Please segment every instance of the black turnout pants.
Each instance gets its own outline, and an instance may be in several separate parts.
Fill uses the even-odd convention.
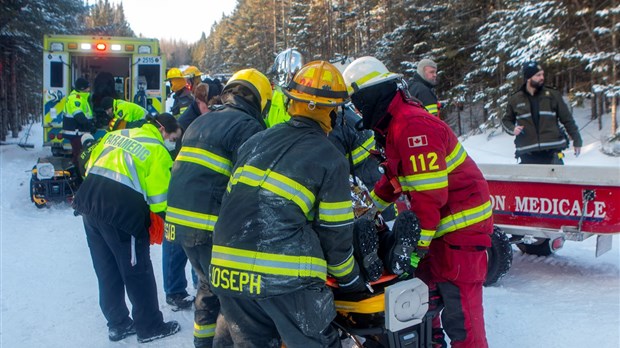
[[[163,321],[163,315],[159,309],[156,284],[150,257],[150,247],[148,231],[144,231],[142,238],[135,238],[135,265],[132,265],[132,248],[131,235],[111,224],[86,216],[82,216],[94,268],[98,279],[100,306],[110,328],[119,327],[124,327],[130,323],[129,313],[125,300],[125,289],[132,304],[132,315],[138,336],[148,337],[161,328]]]
[[[209,269],[211,261],[212,249],[212,240],[210,237],[205,244],[191,246],[183,245],[183,248],[193,268],[199,279],[199,287],[197,291],[195,302],[194,325],[194,343],[196,348],[210,347],[215,346],[223,346],[223,343],[213,345],[214,337],[219,340],[225,339],[228,335],[224,331],[227,327],[221,327],[221,319],[218,323],[218,317],[220,310],[220,303],[218,297],[212,293],[209,282]]]
[[[336,315],[332,292],[324,285],[315,285],[289,293],[268,298],[254,299],[240,297],[220,296],[221,309],[228,324],[235,347],[250,348],[280,348],[282,340],[290,348],[324,348],[341,347],[337,332],[330,324]]]

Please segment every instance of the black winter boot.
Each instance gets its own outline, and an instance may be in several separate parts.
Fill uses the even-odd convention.
[[[166,302],[171,306],[171,310],[175,312],[181,310],[190,309],[193,303],[194,303],[195,297],[185,292],[185,293],[166,295]]]
[[[386,261],[388,270],[399,276],[409,276],[413,275],[415,268],[410,265],[411,254],[417,252],[417,244],[420,238],[421,230],[417,216],[412,212],[408,210],[398,214],[392,229],[394,241],[390,250],[386,256]]]
[[[378,280],[381,276],[383,272],[383,263],[377,254],[379,243],[378,235],[373,221],[365,218],[361,218],[356,220],[354,224],[353,237],[354,256],[364,274],[365,279],[370,282]]]
[[[128,325],[119,327],[115,327],[109,328],[109,340],[113,342],[116,342],[121,340],[131,335],[137,334],[136,333],[136,332],[133,321],[131,321]]]
[[[172,320],[172,321],[162,323],[159,329],[146,336],[142,337],[138,334],[137,341],[140,343],[146,343],[155,340],[170,336],[180,331],[180,324],[176,321]]]

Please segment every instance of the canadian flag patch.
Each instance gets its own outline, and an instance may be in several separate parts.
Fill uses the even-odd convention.
[[[419,147],[428,145],[427,136],[425,135],[418,135],[420,136],[409,137],[408,140],[408,146],[411,148]]]

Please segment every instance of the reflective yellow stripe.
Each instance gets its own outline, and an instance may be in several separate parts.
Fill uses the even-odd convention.
[[[249,165],[244,166],[237,168],[229,183],[228,190],[239,182],[254,187],[259,187],[272,192],[284,198],[292,201],[298,205],[306,216],[313,207],[315,200],[314,194],[301,184],[281,174],[269,170],[265,171]],[[352,203],[348,202],[350,208]]]
[[[437,230],[435,237],[440,237],[450,232],[470,226],[487,219],[492,216],[492,209],[491,202],[488,201],[483,204],[445,217],[441,219],[440,224]]]
[[[398,179],[404,191],[424,191],[444,188],[448,186],[448,179],[446,170],[437,171],[437,172],[418,174],[410,175],[403,177],[399,175]]]
[[[214,323],[215,324],[200,325],[195,322],[194,323],[194,337],[199,338],[204,338],[213,337],[215,336],[215,332],[216,324]]]
[[[232,162],[228,159],[206,150],[194,147],[184,146],[181,149],[176,159],[178,161],[182,161],[194,163],[203,166],[223,175],[230,176],[232,169]]]
[[[380,75],[380,73],[376,71],[373,71],[368,74],[362,77],[356,81],[353,83],[355,83],[359,86],[363,85],[365,82],[375,77]]]
[[[344,201],[340,202],[319,202],[319,219],[326,222],[343,222],[352,221],[354,218],[351,201]]]
[[[467,153],[460,143],[458,143],[453,150],[446,158],[446,162],[447,172],[449,173],[451,172],[464,162],[467,157]]]
[[[429,113],[433,114],[437,114],[438,110],[438,105],[436,104],[428,104],[430,105],[425,105],[425,107]]]
[[[390,203],[385,201],[378,196],[376,194],[374,190],[373,189],[370,193],[371,198],[378,210],[383,211],[390,205]]]
[[[430,244],[434,236],[436,231],[435,230],[431,230],[421,229],[420,241],[419,239],[418,244],[418,245],[424,247],[428,247]]]
[[[213,245],[211,265],[237,269],[245,271],[274,275],[294,277],[313,277],[326,281],[326,274],[327,270],[326,261],[322,259],[310,256],[295,256],[266,253],[254,251],[233,248],[217,245]]]
[[[350,274],[354,269],[355,262],[351,250],[351,255],[342,263],[341,264],[332,266],[333,265],[328,265],[327,269],[330,274],[336,277],[344,277]]]
[[[352,159],[353,165],[357,165],[367,158],[370,154],[370,150],[375,149],[375,141],[373,137],[370,137],[361,145],[355,149],[350,154],[346,153],[348,158],[352,154]]]
[[[166,213],[166,221],[172,223],[195,228],[209,231],[213,231],[216,222],[219,216],[195,212],[169,206],[168,205]]]

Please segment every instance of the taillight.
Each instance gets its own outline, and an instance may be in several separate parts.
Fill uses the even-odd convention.
[[[49,136],[50,139],[53,140],[56,138],[55,134],[50,133]]]
[[[61,133],[60,133],[57,135],[57,139],[60,140],[64,139],[63,138],[63,134]]]

